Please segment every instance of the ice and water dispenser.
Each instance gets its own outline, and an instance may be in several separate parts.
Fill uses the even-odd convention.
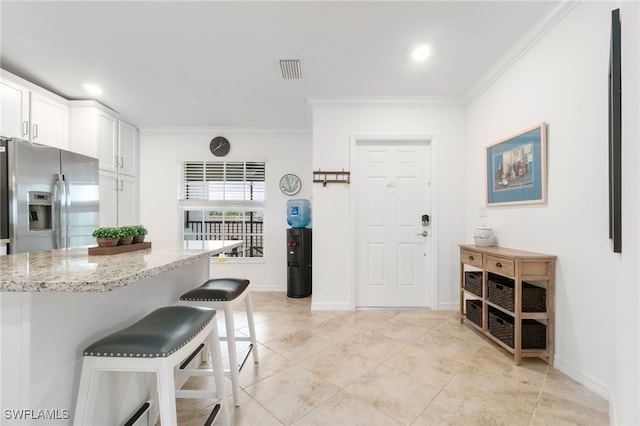
[[[311,212],[310,201],[305,199],[293,199],[287,201],[287,223],[292,227],[287,229],[287,296],[294,298],[309,297],[312,292],[312,253],[311,249],[312,243],[312,229],[307,227],[310,223]]]
[[[53,216],[52,208],[53,194],[49,192],[31,191],[28,193],[29,197],[29,231],[48,231],[53,229]]]

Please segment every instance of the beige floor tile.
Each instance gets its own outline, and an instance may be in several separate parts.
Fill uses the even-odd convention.
[[[439,389],[416,381],[412,377],[386,366],[380,365],[345,389],[350,394],[380,411],[386,415],[404,424],[410,424],[422,411],[438,393]]]
[[[379,364],[379,361],[374,360],[367,357],[362,354],[352,350],[348,345],[341,345],[337,346],[332,346],[328,349],[299,364],[319,377],[327,380],[339,387],[343,389],[361,377]]]
[[[493,345],[485,345],[480,348],[466,363],[482,370],[516,380],[524,384],[531,385],[540,388],[544,381],[548,366],[544,360],[537,358],[523,358],[520,367],[514,364],[513,354],[500,347]]]
[[[240,391],[240,407],[235,407],[232,398],[228,399],[228,403],[230,408],[231,424],[235,426],[279,426],[283,424],[277,419],[264,407],[248,395],[244,391]],[[198,426],[202,426],[201,422]]]
[[[233,407],[229,380],[225,390],[231,411],[233,425],[324,425],[333,426],[410,424],[415,425],[545,425],[581,424],[608,425],[608,405],[606,401],[539,359],[523,359],[522,366],[515,366],[512,354],[494,344],[480,333],[466,325],[460,325],[456,312],[418,309],[368,309],[349,311],[311,311],[311,298],[288,298],[283,292],[252,292],[261,363],[254,364],[251,355],[240,373],[241,407]],[[202,425],[212,407],[212,401],[179,399],[177,403],[180,426]],[[238,334],[249,335],[242,305],[233,310]],[[191,388],[208,388],[212,378],[192,378],[187,386]],[[219,317],[220,331],[224,334],[224,320]]]
[[[342,426],[356,426],[360,425],[367,426],[387,426],[400,425],[402,424],[376,410],[356,398],[345,392],[340,392],[335,396],[319,406],[311,412],[294,423],[295,426],[319,426],[323,425]]]
[[[254,363],[251,354],[239,374],[239,380],[240,386],[244,388],[255,384],[265,379],[294,365],[292,361],[265,346],[259,345],[259,363]]]
[[[377,332],[395,340],[397,340],[407,344],[412,342],[426,333],[428,329],[408,323],[398,319],[395,316],[383,322],[378,327],[374,328]]]
[[[516,381],[465,365],[456,374],[449,383],[445,386],[444,390],[461,398],[486,406],[494,416],[506,419],[515,424],[528,424],[532,417],[540,392],[538,388],[520,383]]]
[[[500,417],[492,410],[490,406],[459,397],[448,392],[442,390],[434,400],[419,416],[411,426],[433,426],[452,425],[467,426],[469,425],[513,426],[514,423],[506,419]]]
[[[346,347],[369,358],[381,362],[389,358],[404,348],[406,344],[390,338],[376,331],[370,330],[366,330],[344,341],[341,345]]]
[[[423,383],[431,385],[439,389],[445,386],[463,365],[462,363],[447,357],[412,346],[408,346],[385,362],[385,365],[406,374]]]
[[[557,395],[543,392],[533,417],[532,425],[547,425],[551,426],[560,425],[577,425],[588,426],[586,425],[602,426],[609,425],[609,421],[608,414],[602,411],[569,399],[563,398]]]
[[[449,311],[418,310],[412,309],[410,310],[405,310],[398,313],[394,318],[405,322],[411,324],[430,330],[440,324],[452,315]]]
[[[473,358],[478,350],[484,345],[484,341],[481,337],[473,336],[469,338],[462,337],[448,333],[446,330],[442,330],[438,327],[436,327],[412,343],[413,346],[464,362]]]
[[[245,389],[249,395],[272,413],[278,420],[287,425],[291,424],[308,413],[338,393],[339,388],[327,381],[298,366],[294,366],[261,381],[256,384]]]
[[[572,400],[604,412],[608,412],[608,402],[593,392],[590,391],[568,376],[555,368],[550,368],[545,380],[543,388],[544,391]]]
[[[268,342],[266,345],[272,350],[295,362],[299,362],[304,360],[325,350],[330,343],[329,341],[322,337],[314,334],[306,330],[300,330],[278,339]]]

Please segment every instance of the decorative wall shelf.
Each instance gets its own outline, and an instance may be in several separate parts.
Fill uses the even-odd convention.
[[[324,187],[329,183],[343,183],[350,184],[350,172],[342,170],[343,171],[325,171],[319,170],[313,172],[313,183],[322,183]]]

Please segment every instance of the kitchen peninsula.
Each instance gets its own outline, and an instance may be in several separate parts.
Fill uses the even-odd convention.
[[[199,285],[209,278],[210,256],[241,246],[242,241],[189,241],[157,243],[153,241],[152,248],[109,256],[89,256],[86,247],[0,256],[0,310],[1,320],[0,343],[1,386],[0,390],[1,424],[70,424],[75,402],[83,350],[88,344],[137,320],[158,307],[174,304],[182,293]],[[96,418],[103,424],[120,424],[139,406],[141,398],[145,398],[149,376],[142,374],[127,374],[117,373],[103,378],[100,393],[101,407],[96,409]]]

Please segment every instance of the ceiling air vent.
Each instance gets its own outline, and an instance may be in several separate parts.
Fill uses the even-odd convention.
[[[280,66],[283,79],[289,80],[289,79],[293,80],[297,80],[302,79],[302,74],[300,60],[298,59],[280,59]]]

